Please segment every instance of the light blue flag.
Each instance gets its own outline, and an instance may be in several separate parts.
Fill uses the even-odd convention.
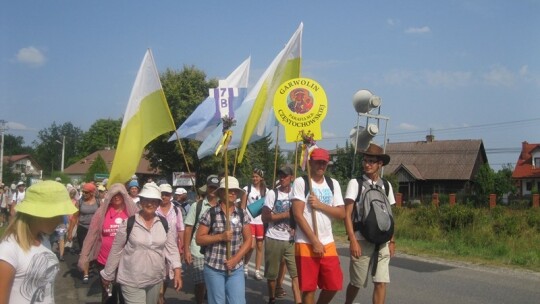
[[[227,89],[226,92],[231,92],[228,97],[227,102],[227,111],[229,115],[236,116],[234,113],[240,106],[244,100],[247,93],[248,80],[249,76],[250,58],[249,57],[239,66],[224,80],[219,80],[219,87],[214,89],[210,89],[210,94],[192,113],[169,139],[169,142],[177,139],[177,133],[180,138],[187,138],[202,141],[221,123],[221,117],[219,113],[219,101],[216,100],[220,91],[225,91],[222,89]],[[230,104],[232,107],[228,107]]]
[[[258,93],[268,75],[268,69],[260,78],[255,86],[248,92],[244,102],[242,104],[235,112],[236,125],[230,128],[233,133],[232,138],[228,146],[228,151],[239,147],[241,143],[241,136],[244,128],[249,118]],[[223,132],[221,124],[211,132],[201,144],[197,152],[198,158],[201,159],[206,156],[214,154],[222,139]],[[254,132],[250,138],[249,143],[259,140],[266,136],[270,135],[274,130],[276,126],[276,120],[274,115],[268,115],[264,130],[260,135]]]

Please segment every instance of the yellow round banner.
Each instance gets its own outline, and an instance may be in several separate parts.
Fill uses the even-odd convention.
[[[313,80],[308,78],[295,78],[282,83],[275,93],[273,106],[276,118],[285,128],[286,142],[294,142],[303,140],[299,135],[302,131],[306,134],[312,132],[314,141],[322,138],[321,122],[325,118],[327,111],[327,99],[325,91],[320,84]]]

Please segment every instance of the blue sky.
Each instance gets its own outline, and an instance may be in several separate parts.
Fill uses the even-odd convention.
[[[137,71],[147,48],[151,48],[160,73],[169,68],[179,70],[185,65],[192,65],[206,72],[209,78],[224,78],[246,58],[252,56],[250,82],[252,86],[288,40],[300,23],[304,23],[302,76],[315,79],[325,88],[329,102],[328,114],[322,125],[325,138],[317,143],[326,148],[343,146],[351,128],[356,125],[357,116],[352,105],[352,94],[361,89],[368,89],[383,99],[381,114],[390,118],[387,131],[389,142],[422,141],[431,128],[436,140],[457,139],[483,139],[490,164],[497,170],[503,164],[516,162],[523,141],[540,143],[540,1],[245,1],[23,1],[3,2],[0,14],[0,118],[9,122],[8,134],[21,135],[29,145],[36,137],[38,131],[51,125],[53,121],[60,124],[69,121],[84,130],[99,118],[117,118],[123,115]],[[375,140],[382,144],[384,127]]]

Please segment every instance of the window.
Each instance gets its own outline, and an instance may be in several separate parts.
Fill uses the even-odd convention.
[[[534,164],[533,162],[534,168],[540,168],[540,158],[536,157],[538,158],[534,158]]]
[[[531,191],[532,189],[532,182],[526,182],[526,189],[527,191]]]

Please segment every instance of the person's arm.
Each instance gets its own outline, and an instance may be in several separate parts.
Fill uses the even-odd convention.
[[[189,225],[186,224],[184,232],[184,251],[184,257],[185,261],[188,265],[192,263],[192,257],[190,249],[191,239],[191,235],[193,230],[193,226]]]
[[[243,260],[243,258],[251,248],[252,240],[251,228],[248,224],[244,224],[242,230],[243,242],[240,248],[235,255],[225,262],[227,269],[232,270],[239,262]]]
[[[4,260],[0,260],[0,271],[1,275],[0,276],[0,304],[8,304],[10,299],[11,291],[13,284],[15,276],[15,268],[10,264]]]
[[[117,269],[121,258],[123,253],[124,247],[126,246],[127,232],[127,220],[125,220],[118,229],[115,237],[104,269],[100,272],[102,279],[102,284],[107,285],[115,279]]]
[[[311,244],[313,248],[314,253],[320,254],[324,254],[324,247],[306,220],[303,215],[304,210],[306,207],[306,203],[298,199],[293,199],[292,202],[293,214],[297,226],[297,230],[299,227],[306,236]]]
[[[262,214],[261,217],[263,222],[266,223],[277,221],[289,218],[290,216],[290,212],[273,213],[269,207],[268,206],[264,206],[262,210]]]
[[[73,230],[77,227],[79,219],[79,216],[80,214],[78,210],[76,213],[72,215],[69,222],[67,236],[67,240],[71,242],[73,237]]]
[[[221,242],[232,241],[232,231],[230,230],[222,233],[209,235],[210,228],[201,222],[198,227],[196,234],[196,243],[200,246],[207,246],[216,243]]]
[[[335,206],[328,205],[321,202],[317,196],[313,194],[310,194],[308,198],[308,204],[310,204],[312,208],[313,209],[318,210],[326,214],[327,216],[338,219],[344,219],[345,215],[345,209],[343,205]]]
[[[346,214],[344,220],[345,227],[348,237],[350,245],[350,251],[352,257],[358,258],[361,254],[361,248],[356,238],[352,221],[352,214],[354,206],[354,200],[346,198],[345,201],[345,212]]]

